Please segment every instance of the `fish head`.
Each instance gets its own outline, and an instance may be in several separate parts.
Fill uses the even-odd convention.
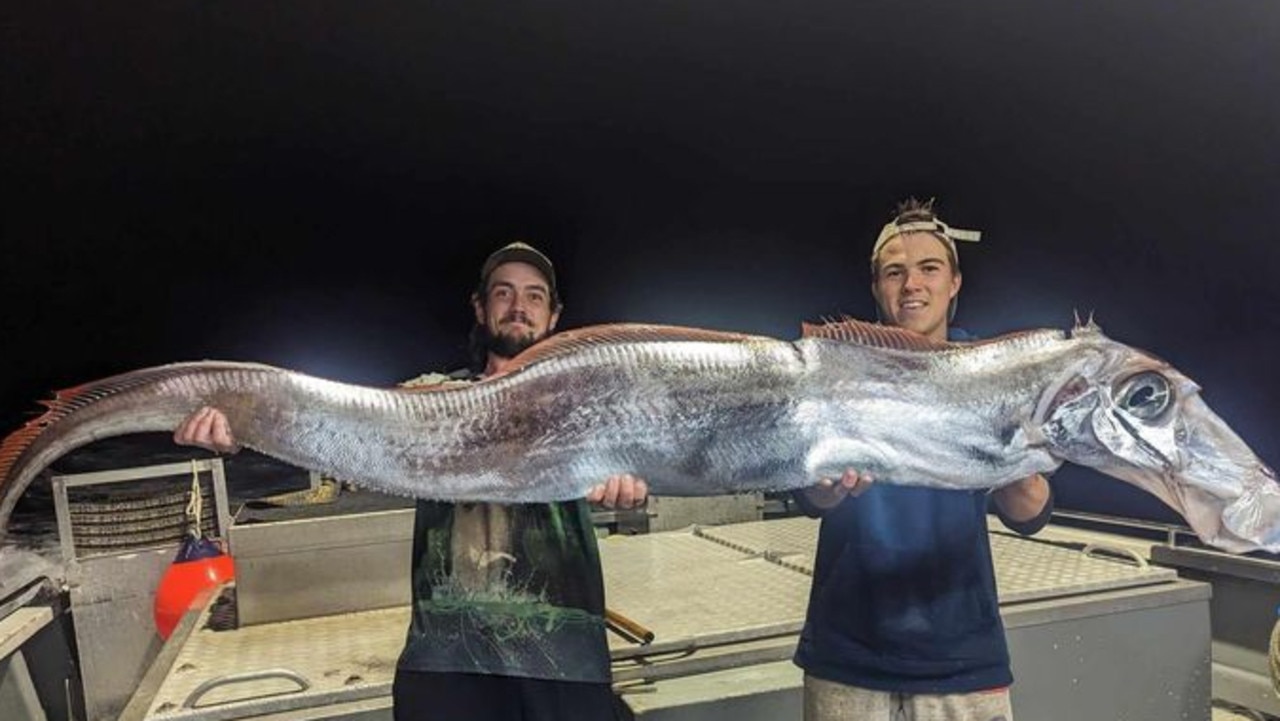
[[[1127,482],[1153,494],[1182,515],[1202,541],[1232,552],[1259,550],[1280,551],[1280,489],[1275,474],[1202,398],[1200,386],[1168,363],[1152,355],[1110,340],[1094,329],[1078,364],[1051,388],[1043,406],[1041,429],[1056,455]]]

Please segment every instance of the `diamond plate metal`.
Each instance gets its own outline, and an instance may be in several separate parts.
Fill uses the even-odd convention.
[[[300,708],[389,694],[396,663],[404,642],[410,611],[409,606],[246,627],[221,633],[204,628],[203,618],[198,630],[190,636],[148,709],[147,719],[211,719],[240,717],[252,709],[263,710],[264,704],[275,709]],[[284,668],[307,680],[309,688],[301,692],[297,683],[281,679],[243,682],[215,688],[198,699],[196,708],[183,708],[193,691],[203,683],[228,675]]]
[[[811,576],[816,552],[819,523],[817,519],[805,517],[793,517],[766,521],[697,528],[695,534],[712,541],[751,554],[765,557],[783,566]]]
[[[990,538],[999,598],[1002,604],[1033,601],[1092,592],[1113,590],[1174,581],[1178,576],[1173,569],[1142,566],[1130,562],[1088,555],[1080,550],[992,532]]]
[[[999,596],[1002,604],[1032,601],[1096,591],[1113,590],[1176,580],[1176,572],[1171,569],[1137,565],[1126,561],[1089,555],[1077,549],[999,533],[990,533],[990,540]],[[819,523],[815,518],[793,518],[697,529],[698,535],[737,550],[770,558],[782,565],[812,575]]]
[[[764,634],[799,630],[806,610],[810,578],[755,555],[742,552],[698,537],[691,531],[608,538],[601,543],[608,606],[655,632],[655,647],[684,640],[749,636],[755,631]],[[625,640],[610,637],[612,647],[630,646]]]

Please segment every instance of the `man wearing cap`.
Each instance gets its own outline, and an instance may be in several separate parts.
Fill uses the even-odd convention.
[[[830,721],[853,718],[880,721],[1011,721],[1008,688],[1012,681],[1007,647],[998,608],[986,517],[990,505],[1006,526],[1022,534],[1036,533],[1049,519],[1053,498],[1047,481],[1038,474],[990,493],[871,483],[871,478],[852,469],[839,478],[797,495],[808,514],[822,517],[808,612],[794,660],[805,670],[805,721]],[[978,233],[950,228],[933,214],[932,204],[907,200],[877,239],[871,257],[872,291],[882,323],[908,329],[939,342],[973,340],[965,331],[950,326],[961,284],[955,240],[978,240]]]
[[[509,505],[418,501],[411,567],[412,620],[393,684],[394,716],[400,721],[469,719],[600,720],[616,718],[616,701],[611,688],[610,662],[605,635],[603,578],[588,501],[625,509],[645,502],[646,483],[632,475],[607,477],[583,500],[550,504]],[[479,284],[471,299],[476,322],[470,339],[474,368],[449,374],[427,374],[404,383],[408,386],[469,382],[513,370],[512,361],[520,352],[553,333],[561,308],[553,265],[545,255],[525,243],[512,243],[492,253],[482,266]],[[175,432],[176,441],[224,451],[235,448],[224,417],[213,409],[201,409]]]

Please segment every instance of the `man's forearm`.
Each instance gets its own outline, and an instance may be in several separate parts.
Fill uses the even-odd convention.
[[[993,492],[994,501],[1006,518],[1016,522],[1025,522],[1034,519],[1042,513],[1051,496],[1050,488],[1047,480],[1039,473],[1022,480],[1008,485]]]

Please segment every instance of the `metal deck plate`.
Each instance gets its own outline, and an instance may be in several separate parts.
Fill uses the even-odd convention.
[[[409,621],[409,606],[254,626],[219,632],[205,629],[204,618],[186,642],[146,713],[148,719],[214,720],[284,709],[295,709],[389,694],[396,661],[401,651]],[[307,680],[309,688],[300,691],[298,683],[281,678],[240,682],[215,688],[197,698],[194,709],[184,707],[200,685],[220,677],[287,670]]]
[[[695,532],[698,536],[749,554],[763,556],[776,563],[808,575],[812,575],[817,543],[819,523],[817,519],[805,517],[792,517],[780,519],[722,526],[696,528]]]
[[[800,630],[806,610],[818,523],[811,518],[792,518],[606,539],[600,543],[608,606],[656,633],[654,643],[642,649],[610,633],[610,645],[617,660],[668,651],[780,638]],[[252,626],[224,632],[205,630],[203,618],[189,638],[151,704],[148,720],[212,721],[388,695],[409,620],[409,606],[401,607]],[[1173,581],[1177,577],[1172,569],[1141,568],[1126,562],[1086,555],[1077,549],[995,534],[991,538],[1002,604]],[[213,689],[199,698],[195,708],[184,707],[198,687],[219,676],[283,668],[306,679],[310,688],[300,692],[296,683],[284,680],[242,682]],[[780,653],[770,647],[766,660],[774,660]]]
[[[1176,580],[1176,572],[1171,569],[1138,565],[1137,558],[1133,561],[1087,554],[1079,549],[993,532],[990,538],[999,596],[1002,604],[1032,601],[1096,591],[1114,590]],[[793,518],[697,529],[697,535],[742,552],[767,557],[784,566],[812,575],[818,528],[817,519]]]
[[[745,637],[792,633],[800,629],[806,609],[810,578],[757,556],[697,537],[690,531],[608,538],[600,543],[608,606],[655,632],[655,647],[694,639],[704,643]],[[611,635],[610,643],[616,648],[631,645]]]
[[[990,538],[999,595],[1002,604],[1041,600],[1070,595],[1127,588],[1174,581],[1178,575],[1171,569],[1148,566],[1143,562],[1091,555],[1082,550],[1013,536],[992,533]]]

